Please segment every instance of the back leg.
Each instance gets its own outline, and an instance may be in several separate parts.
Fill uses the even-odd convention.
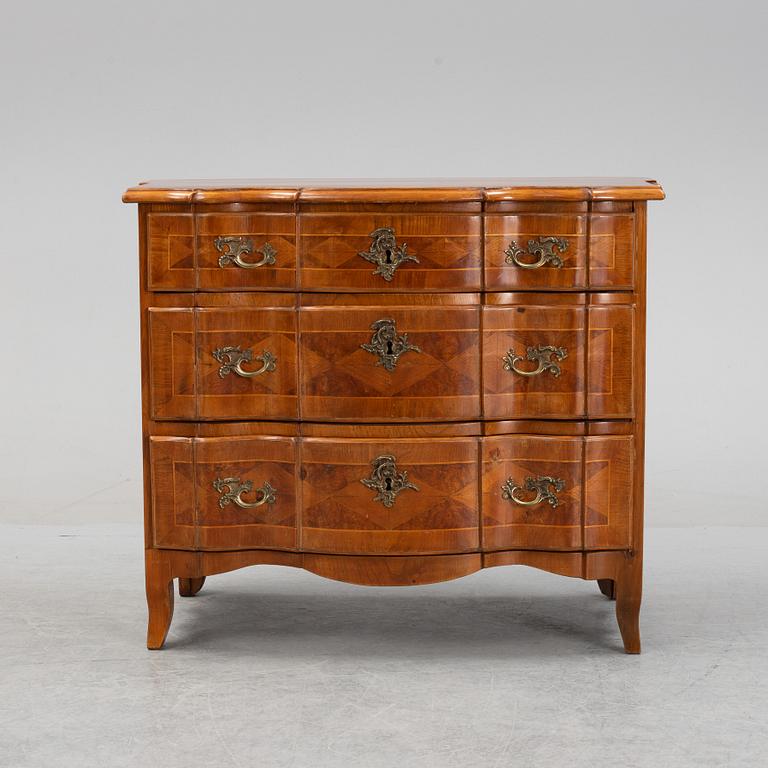
[[[180,596],[191,597],[197,594],[203,586],[205,581],[205,576],[194,578],[179,578],[179,592]]]
[[[611,600],[615,600],[616,598],[615,581],[611,579],[598,579],[597,582],[601,593]]]

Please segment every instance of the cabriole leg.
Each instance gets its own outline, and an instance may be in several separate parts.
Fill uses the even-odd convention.
[[[165,641],[172,620],[174,603],[173,584],[173,577],[170,563],[161,551],[149,549],[145,554],[146,594],[148,607],[147,648],[151,650],[161,649]]]
[[[642,572],[640,563],[632,563],[620,569],[615,582],[616,606],[616,615],[624,646],[625,652],[629,654],[638,654],[641,650],[639,623],[642,587]]]

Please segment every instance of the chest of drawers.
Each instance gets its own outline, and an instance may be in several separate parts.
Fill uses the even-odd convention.
[[[139,205],[146,581],[149,610],[148,648],[162,648],[172,619],[174,578],[182,596],[194,596],[207,576],[254,564],[282,564],[360,585],[412,585],[452,579],[492,566],[520,564],[597,582],[603,594],[614,600],[625,651],[638,653],[642,565],[646,204],[664,196],[657,182],[638,179],[465,179],[453,181],[319,181],[150,182],[128,189],[122,199]]]

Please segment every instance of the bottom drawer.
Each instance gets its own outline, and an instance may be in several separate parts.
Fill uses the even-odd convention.
[[[415,437],[412,427],[391,427],[378,434],[372,429],[359,438],[331,427],[320,437],[280,437],[260,434],[225,437],[150,437],[150,461],[153,543],[155,547],[208,550],[280,549],[346,555],[424,555],[519,549],[565,551],[631,548],[634,446],[631,434],[583,436],[584,423],[573,422],[571,435],[509,434],[481,436],[473,434],[446,436],[447,426],[440,436]]]
[[[482,525],[484,550],[526,549],[551,550],[612,549],[631,547],[632,513],[632,488],[634,449],[632,436],[557,437],[521,435],[483,437],[482,444]]]

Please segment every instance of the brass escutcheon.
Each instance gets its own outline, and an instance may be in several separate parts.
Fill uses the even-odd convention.
[[[395,272],[400,265],[406,262],[420,263],[416,256],[407,253],[407,244],[397,245],[394,229],[390,227],[381,227],[374,230],[370,235],[372,242],[368,251],[359,252],[358,255],[377,266],[372,274],[382,276],[385,281],[392,281]]]
[[[233,372],[242,377],[255,377],[267,372],[276,371],[277,357],[266,349],[259,355],[254,357],[250,349],[243,350],[238,346],[228,346],[223,348],[218,348],[212,352],[213,357],[222,364],[217,374],[222,378]],[[250,361],[255,360],[263,362],[259,370],[251,371],[245,370],[241,365]]]
[[[502,358],[504,370],[510,371],[522,376],[529,377],[536,376],[548,370],[555,378],[561,375],[561,369],[557,362],[551,359],[552,355],[561,361],[567,357],[567,348],[560,347],[537,345],[539,346],[527,348],[525,357],[515,354],[514,350],[509,350]],[[536,369],[528,371],[517,367],[517,362],[524,360],[537,363]]]
[[[564,264],[560,254],[566,250],[569,244],[568,239],[549,236],[528,240],[526,249],[521,249],[513,239],[504,252],[506,254],[505,263],[512,264],[524,269],[536,269],[549,264],[556,268],[562,268]],[[520,260],[520,256],[538,256],[538,260],[533,262]]]
[[[267,241],[261,248],[254,250],[253,240],[249,237],[241,236],[220,236],[214,239],[214,247],[222,254],[218,260],[219,266],[224,267],[232,265],[247,269],[251,269],[267,265],[272,265],[276,263],[277,250]],[[262,259],[256,262],[249,262],[242,259],[242,254],[252,254],[257,253],[262,254]]]
[[[407,333],[398,336],[394,319],[384,318],[375,322],[370,326],[373,332],[370,342],[361,344],[361,348],[379,357],[379,361],[375,365],[381,365],[388,371],[393,371],[400,356],[406,352],[411,351],[421,353],[421,348],[409,343]]]
[[[261,497],[256,502],[247,502],[242,499],[242,495],[252,492],[253,484],[250,480],[242,481],[236,477],[228,477],[226,478],[218,478],[213,481],[213,488],[221,495],[218,502],[221,509],[232,503],[242,508],[254,508],[266,504],[270,505],[275,503],[277,490],[267,481],[256,491],[261,493]]]
[[[407,471],[398,472],[395,457],[391,455],[382,455],[373,459],[371,475],[367,478],[361,479],[361,483],[373,490],[377,491],[374,501],[381,502],[385,507],[389,508],[393,506],[397,495],[407,488],[418,492],[418,487],[408,481]]]
[[[502,485],[502,498],[524,507],[534,506],[545,500],[553,509],[559,505],[559,500],[554,491],[561,492],[565,485],[563,480],[549,476],[540,476],[538,477],[526,477],[524,486],[520,486],[512,478],[508,478]],[[537,494],[533,499],[525,500],[518,497],[516,493],[523,490]]]

